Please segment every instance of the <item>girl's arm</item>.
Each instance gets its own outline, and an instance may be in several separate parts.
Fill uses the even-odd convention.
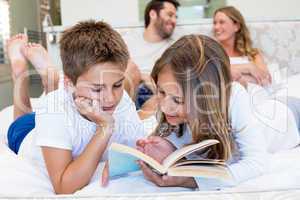
[[[55,191],[58,194],[69,194],[73,193],[77,190],[87,185],[96,169],[99,162],[105,150],[110,139],[111,135],[103,132],[102,128],[98,128],[95,134],[81,155],[74,160],[72,158],[72,154],[70,150],[66,150],[55,148],[42,146],[42,151],[48,172]]]

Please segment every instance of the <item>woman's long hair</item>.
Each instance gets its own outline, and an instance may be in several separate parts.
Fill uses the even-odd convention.
[[[235,39],[234,47],[237,52],[243,56],[247,56],[250,60],[254,61],[255,57],[259,52],[257,48],[253,48],[252,41],[251,39],[249,30],[246,25],[244,18],[240,12],[239,10],[232,6],[228,6],[217,9],[214,13],[214,17],[218,12],[222,12],[223,13],[231,19],[235,24],[239,25],[239,30],[236,32]]]
[[[156,84],[159,74],[164,67],[169,66],[171,69],[177,81],[183,90],[184,96],[184,103],[188,114],[187,123],[191,129],[192,135],[192,143],[197,143],[206,139],[217,139],[220,143],[214,146],[210,150],[208,157],[213,158],[226,160],[230,158],[233,152],[234,144],[231,129],[229,113],[229,104],[231,89],[231,82],[229,58],[221,45],[210,37],[199,35],[188,35],[181,38],[165,51],[161,57],[156,62],[151,74]],[[167,122],[163,113],[159,111],[159,124],[153,135],[161,135],[161,130],[172,132],[172,128],[166,128]],[[182,124],[179,131],[182,136]]]

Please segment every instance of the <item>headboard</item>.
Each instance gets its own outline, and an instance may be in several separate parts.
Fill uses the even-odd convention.
[[[248,21],[247,26],[249,27],[254,46],[260,49],[263,53],[268,64],[278,64],[280,69],[287,69],[280,72],[288,76],[300,72],[300,20],[264,20],[262,21]],[[212,22],[210,18],[202,21],[189,23],[179,23],[174,33],[174,38],[177,39],[186,34],[200,34],[211,35]],[[136,32],[143,32],[143,26],[139,25],[134,26],[122,27],[114,27],[119,31],[122,36]],[[48,49],[55,62],[59,65],[59,55],[57,41],[56,39],[56,43],[50,43],[48,40]],[[59,38],[59,34],[65,27],[59,27],[52,28],[48,27],[44,28],[48,34],[56,34]]]

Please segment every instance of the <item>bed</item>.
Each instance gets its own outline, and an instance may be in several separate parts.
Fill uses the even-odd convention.
[[[41,172],[33,165],[24,158],[17,157],[7,146],[6,134],[8,127],[12,120],[12,107],[10,106],[0,112],[0,197],[44,197],[66,198],[73,197],[79,198],[116,199],[175,199],[184,199],[188,198],[207,199],[288,199],[300,199],[300,146],[293,149],[284,151],[271,155],[270,171],[266,174],[243,183],[235,187],[217,191],[194,191],[182,188],[159,188],[147,181],[138,173],[132,176],[110,181],[109,187],[102,188],[99,183],[102,165],[100,164],[90,184],[72,195],[61,195],[55,196],[50,182],[45,174]],[[277,93],[281,93],[281,95],[287,95],[300,97],[297,87],[300,81],[300,75],[294,75],[287,80],[276,86]],[[34,107],[38,107],[39,103],[39,99],[34,99],[33,102]]]

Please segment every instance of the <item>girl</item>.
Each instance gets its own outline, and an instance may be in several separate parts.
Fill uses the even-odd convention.
[[[252,47],[252,42],[250,37],[250,33],[247,27],[244,19],[240,12],[235,8],[231,6],[227,6],[216,10],[213,17],[213,33],[215,37],[221,44],[230,58],[231,67],[231,71],[233,79],[242,83],[252,82],[263,86],[271,83],[271,77],[269,73],[268,69],[264,61],[262,53],[257,49]]]
[[[231,81],[229,58],[220,44],[207,36],[197,35],[189,35],[183,37],[167,49],[155,65],[151,75],[158,87],[159,117],[159,124],[152,137],[137,142],[138,148],[161,162],[169,153],[188,144],[197,143],[205,139],[217,139],[220,143],[205,152],[199,152],[186,159],[190,159],[195,156],[225,160],[228,165],[233,178],[230,182],[207,178],[191,177],[178,177],[160,176],[155,173],[144,163],[140,162],[141,168],[146,178],[159,186],[175,186],[204,189],[219,189],[225,187],[232,186],[264,173],[268,167],[267,146],[264,133],[270,137],[279,135],[276,129],[284,120],[282,113],[289,112],[286,119],[289,123],[290,129],[287,135],[282,135],[278,139],[278,146],[285,144],[285,148],[291,148],[299,144],[299,137],[294,115],[282,103],[278,102],[277,118],[271,124],[265,125],[254,116],[252,107],[247,91],[239,83]],[[269,102],[263,106],[269,106]],[[298,99],[298,108],[300,108]]]

